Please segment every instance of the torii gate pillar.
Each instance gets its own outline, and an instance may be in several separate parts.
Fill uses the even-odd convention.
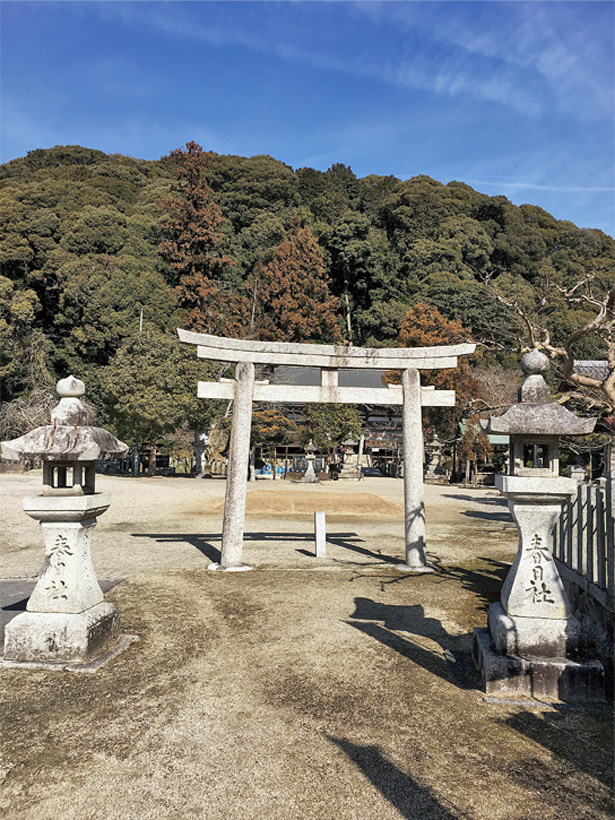
[[[253,394],[255,374],[255,368],[253,362],[239,362],[236,367],[234,402],[229,450],[229,466],[226,488],[220,565],[212,564],[209,569],[219,569],[231,571],[251,570],[249,565],[242,563],[242,555],[250,445]]]
[[[396,569],[407,572],[432,572],[433,568],[427,566],[425,551],[425,521],[423,471],[423,445],[420,374],[417,369],[407,369],[402,371],[403,406],[402,413],[405,519],[406,563],[396,565]]]

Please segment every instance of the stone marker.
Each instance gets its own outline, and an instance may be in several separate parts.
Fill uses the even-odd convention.
[[[315,556],[317,557],[326,558],[326,516],[324,511],[316,511],[314,515],[315,545]]]
[[[10,460],[38,459],[43,461],[43,490],[40,496],[24,499],[24,512],[40,522],[45,546],[45,557],[40,576],[24,612],[12,619],[5,628],[4,660],[28,663],[85,662],[106,649],[117,637],[119,626],[119,610],[103,600],[103,594],[95,575],[90,552],[91,538],[97,517],[108,509],[111,496],[95,492],[95,461],[99,459],[125,455],[129,448],[104,429],[87,425],[87,412],[80,399],[85,391],[83,382],[71,376],[58,382],[57,391],[62,400],[52,412],[52,425],[37,428],[16,440],[1,443],[2,458]]]
[[[521,366],[527,377],[520,391],[520,401],[501,416],[490,418],[488,433],[509,434],[511,444],[510,475],[496,476],[496,486],[506,498],[519,532],[519,546],[514,562],[502,587],[500,603],[491,604],[488,611],[488,629],[474,629],[474,654],[487,694],[513,693],[564,701],[604,701],[604,670],[598,661],[583,659],[583,637],[579,621],[574,617],[550,547],[552,533],[564,503],[578,490],[576,479],[559,476],[559,435],[585,435],[593,430],[596,419],[579,419],[561,405],[550,403],[549,389],[541,374],[548,365],[547,357],[535,350],[522,357]]]

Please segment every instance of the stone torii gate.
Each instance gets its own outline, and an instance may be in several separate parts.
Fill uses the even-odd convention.
[[[235,379],[198,383],[198,397],[206,399],[225,399],[234,401],[231,432],[220,563],[211,568],[233,571],[251,568],[242,563],[242,555],[252,410],[252,401],[275,403],[334,403],[402,406],[406,561],[396,567],[405,572],[429,572],[425,557],[425,528],[423,474],[422,406],[454,406],[455,393],[421,386],[419,370],[456,368],[459,356],[474,353],[475,344],[416,348],[393,348],[377,349],[328,345],[238,340],[177,329],[181,342],[196,345],[198,358],[236,363]],[[255,381],[255,364],[288,365],[321,369],[321,386],[271,384],[267,381]],[[339,369],[402,370],[402,384],[378,388],[338,386]]]

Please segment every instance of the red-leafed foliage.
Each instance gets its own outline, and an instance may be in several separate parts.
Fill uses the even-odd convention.
[[[175,294],[184,327],[197,331],[230,335],[244,335],[237,330],[244,327],[249,308],[248,300],[240,294],[220,292],[224,273],[233,263],[230,257],[219,254],[218,248],[223,237],[222,230],[226,222],[218,205],[213,201],[205,173],[211,164],[211,157],[196,142],[188,142],[185,147],[174,150],[170,155],[175,164],[175,180],[171,189],[172,196],[161,203],[169,215],[163,226],[165,238],[158,249],[175,273]]]
[[[426,347],[457,344],[471,341],[472,329],[464,327],[459,319],[448,319],[436,308],[425,303],[416,303],[408,312],[400,328],[399,341],[401,347]],[[439,389],[454,389],[456,393],[456,405],[460,410],[465,410],[479,399],[483,398],[481,382],[465,358],[460,360],[457,368],[452,370],[432,371],[423,371],[422,375],[426,384],[434,385]],[[385,380],[394,383],[400,383],[400,375],[398,371],[393,371],[385,376]]]
[[[259,314],[256,319],[259,336],[264,339],[295,341],[341,342],[341,333],[336,313],[340,300],[330,293],[322,253],[309,227],[302,227],[299,219],[295,218],[286,239],[277,247],[273,260],[267,265],[256,268],[254,274],[255,285],[259,295]]]

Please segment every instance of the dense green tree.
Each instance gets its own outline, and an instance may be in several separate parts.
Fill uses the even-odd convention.
[[[387,248],[384,236],[375,231],[367,217],[357,212],[348,212],[333,228],[321,235],[321,241],[329,257],[329,267],[333,290],[340,299],[345,321],[345,335],[348,341],[352,343],[362,338],[361,314],[370,306],[372,289],[378,282],[387,265]]]
[[[301,426],[300,443],[304,446],[311,440],[320,452],[334,452],[341,443],[350,438],[356,440],[361,436],[362,420],[357,408],[353,405],[325,404],[314,403],[305,405],[299,422]]]
[[[220,412],[218,403],[197,399],[197,380],[216,377],[216,365],[199,362],[194,356],[194,352],[181,344],[175,335],[154,330],[146,330],[125,341],[101,376],[102,395],[107,411],[107,420],[112,430],[126,442],[139,441],[155,453],[158,441],[182,427],[197,431],[206,430],[214,415]]]
[[[30,390],[35,386],[35,382],[42,374],[46,377],[46,370],[40,357],[44,348],[44,340],[40,332],[33,329],[34,320],[39,308],[38,298],[32,289],[18,289],[13,282],[4,276],[0,276],[0,402],[10,400],[15,396]]]
[[[127,238],[126,225],[126,220],[123,214],[116,209],[109,207],[95,207],[87,206],[82,212],[80,217],[73,225],[71,230],[64,234],[61,243],[62,247],[69,252],[80,255],[89,254],[116,254],[123,246]]]
[[[295,177],[291,168],[269,156],[260,155],[248,158],[211,155],[211,162],[206,176],[216,200],[236,234],[251,226],[253,222],[263,215],[288,215],[296,209],[300,202]]]
[[[254,410],[252,415],[251,438],[251,447],[258,447],[272,455],[276,447],[290,444],[295,440],[298,430],[297,424],[278,409],[271,407]]]
[[[103,256],[94,255],[75,259],[69,258],[56,273],[61,294],[54,320],[53,337],[56,341],[57,359],[63,358],[68,369],[75,369],[79,362],[104,366],[114,355],[124,340],[138,333],[142,310],[145,322],[151,327],[168,328],[172,323],[174,307],[170,289],[161,274],[143,267],[135,258],[128,256]]]

